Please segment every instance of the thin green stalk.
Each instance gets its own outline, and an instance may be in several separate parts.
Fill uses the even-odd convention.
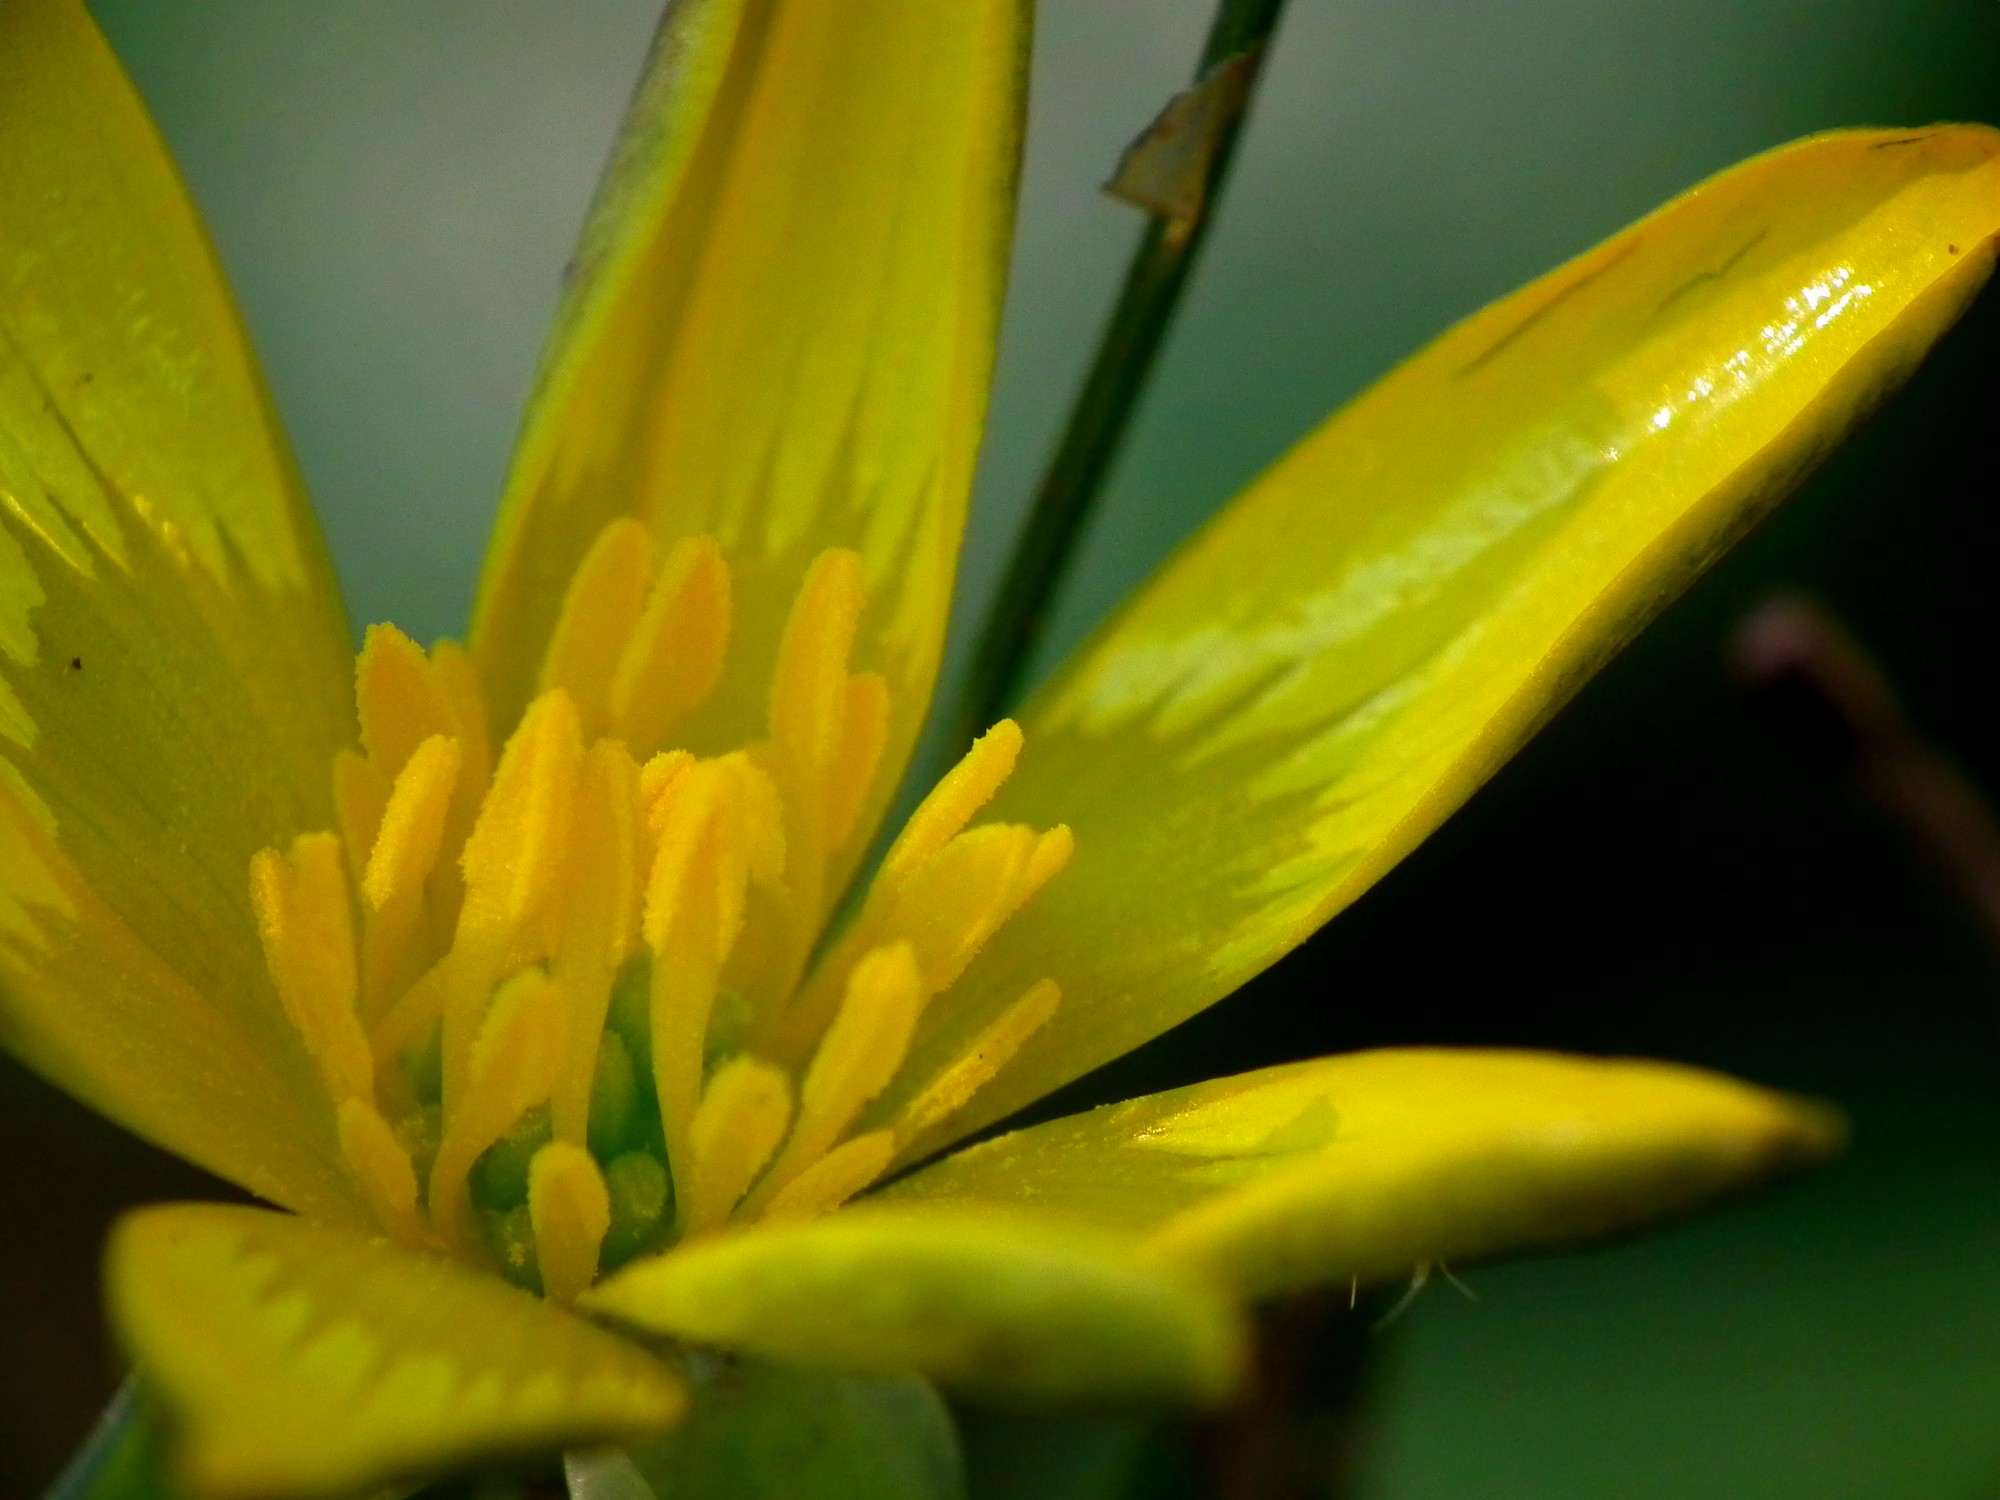
[[[1173,105],[1152,134],[1167,134],[1152,150],[1171,178],[1177,163],[1183,177],[1174,190],[1185,213],[1156,209],[1130,266],[1123,288],[1064,433],[1043,478],[974,655],[955,727],[954,748],[959,751],[1011,706],[1048,620],[1050,606],[1082,529],[1121,443],[1219,198],[1268,41],[1283,10],[1284,0],[1220,0],[1196,74],[1196,94],[1209,90],[1208,111],[1189,110],[1182,123],[1194,134],[1172,135]],[[1120,197],[1135,196],[1113,182]]]

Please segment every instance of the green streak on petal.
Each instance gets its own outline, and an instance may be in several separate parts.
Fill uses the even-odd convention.
[[[140,1133],[277,1202],[332,1217],[355,1212],[311,1070],[270,989],[248,904],[246,865],[256,850],[331,821],[328,758],[353,736],[347,633],[319,539],[221,274],[156,130],[85,10],[76,0],[11,0],[0,8],[0,459],[0,995],[0,1040],[60,1084]]]
[[[113,1321],[126,1348],[173,1418],[175,1471],[197,1497],[337,1496],[486,1459],[652,1435],[669,1426],[684,1406],[682,1385],[670,1371],[636,1346],[479,1271],[281,1214],[219,1205],[181,1204],[138,1211],[120,1221],[110,1242],[107,1277]]]
[[[1272,1068],[1151,1095],[1001,1136],[930,1165],[883,1191],[885,1205],[1052,1215],[1137,1236],[1153,1256],[1255,1296],[1329,1283],[1394,1278],[1428,1265],[1527,1251],[1634,1229],[1820,1161],[1837,1148],[1843,1132],[1826,1109],[1681,1066],[1518,1052],[1416,1049],[1373,1051]]]
[[[888,747],[867,802],[869,822],[881,813],[924,715],[938,661],[992,363],[1019,156],[1027,8],[1018,0],[683,0],[670,8],[592,218],[521,439],[481,586],[472,639],[502,726],[524,705],[570,574],[603,527],[621,514],[646,520],[663,546],[692,533],[714,536],[730,564],[736,609],[724,679],[685,733],[704,751],[760,738],[779,633],[809,563],[826,547],[851,547],[864,559],[870,602],[857,642],[854,670],[883,673],[891,690]]]
[[[1635,631],[1785,492],[1912,369],[1988,276],[2000,223],[2000,133],[1971,126],[1908,132],[1854,132],[1811,139],[1736,167],[1447,333],[1309,436],[1198,534],[1078,654],[1021,715],[1028,749],[991,815],[1038,825],[1070,822],[1078,851],[1065,875],[997,936],[958,985],[927,1012],[902,1093],[956,1056],[1001,1009],[1046,975],[1063,987],[1059,1012],[973,1107],[905,1155],[916,1158],[1146,1040],[1248,980],[1359,895],[1451,813]]]

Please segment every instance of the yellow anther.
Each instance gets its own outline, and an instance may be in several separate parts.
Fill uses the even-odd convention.
[[[620,741],[600,740],[584,758],[566,874],[565,904],[552,974],[561,993],[565,1022],[564,1050],[550,1102],[555,1138],[580,1146],[586,1140],[593,1072],[614,976],[636,942],[639,901],[638,769]]]
[[[679,1204],[683,1232],[695,1235],[721,1227],[777,1149],[791,1120],[792,1100],[789,1078],[782,1070],[744,1054],[724,1065],[708,1083],[691,1126],[692,1167]]]
[[[640,770],[639,794],[649,828],[657,828],[665,814],[668,798],[686,771],[696,763],[693,754],[683,749],[658,752],[645,761]]]
[[[505,748],[488,796],[460,857],[470,899],[497,900],[498,914],[518,924],[540,909],[556,885],[567,840],[583,749],[577,711],[566,693],[553,689],[534,700]]]
[[[337,751],[333,766],[333,791],[337,825],[349,863],[350,875],[357,885],[362,882],[390,792],[390,782],[366,756],[352,750]]]
[[[850,972],[840,1009],[817,1048],[801,1088],[798,1119],[780,1157],[752,1199],[753,1208],[765,1203],[834,1146],[860,1113],[888,1084],[907,1054],[925,995],[915,953],[908,943],[897,943],[868,952]]]
[[[1023,825],[986,824],[960,835],[912,872],[894,894],[885,925],[894,933],[908,935],[915,944],[926,985],[935,993],[952,983],[984,942],[1016,908],[1015,893],[1038,845],[1036,831]]]
[[[423,941],[428,925],[424,885],[436,865],[462,758],[458,741],[435,735],[419,746],[398,776],[379,823],[379,832],[365,866],[361,887],[367,916],[364,932],[360,1013],[368,1023],[382,1015],[431,960]]]
[[[440,1023],[448,995],[454,993],[453,979],[463,965],[450,953],[419,977],[379,1015],[369,1017],[369,1042],[378,1068],[391,1066],[397,1058],[424,1038]]]
[[[465,803],[468,792],[474,809],[486,791],[492,766],[490,729],[478,672],[465,648],[455,641],[441,640],[434,645],[429,656],[432,679],[445,705],[452,737],[460,742],[463,754],[458,803]]]
[[[681,539],[661,561],[648,528],[629,517],[606,526],[571,579],[543,660],[539,690],[495,759],[479,676],[464,648],[442,641],[428,655],[392,626],[370,630],[355,669],[363,753],[341,752],[332,770],[339,836],[315,833],[252,861],[252,892],[273,982],[335,1109],[341,1154],[376,1218],[397,1238],[479,1256],[470,1182],[475,1163],[532,1109],[548,1104],[552,1140],[530,1163],[527,1208],[546,1291],[566,1301],[592,1281],[612,1217],[606,1177],[590,1150],[593,1089],[601,1082],[605,1140],[628,1127],[634,1051],[649,1058],[682,1234],[710,1232],[735,1219],[818,1214],[862,1190],[1011,1061],[1058,1005],[1054,984],[1037,985],[922,1088],[888,1090],[907,1060],[924,1006],[1071,855],[1068,830],[969,825],[1015,766],[1022,737],[1011,721],[995,726],[925,802],[893,848],[854,924],[802,987],[800,978],[877,807],[893,708],[884,676],[850,671],[867,596],[859,555],[829,548],[810,563],[777,644],[765,740],[703,759],[664,740],[717,686],[731,627],[731,572],[713,539]],[[651,951],[647,1036],[604,1042],[614,986],[641,942]],[[441,1126],[431,1101],[433,1044],[441,1049]],[[708,1077],[706,1058],[748,1048]]]
[[[338,1131],[342,1152],[378,1223],[395,1238],[410,1245],[423,1244],[429,1238],[417,1202],[417,1185],[410,1159],[388,1123],[372,1103],[352,1097],[338,1107]]]
[[[1067,825],[1056,825],[1039,835],[1028,862],[1013,891],[1014,906],[1016,910],[1036,893],[1051,879],[1067,867],[1074,853],[1074,835]]]
[[[474,823],[489,787],[493,767],[490,735],[478,672],[464,648],[449,639],[434,644],[429,657],[432,679],[445,705],[452,738],[461,746],[461,761],[450,809],[445,822],[444,848],[459,851]],[[431,875],[429,885],[431,916],[441,932],[449,930],[457,921],[465,886],[456,858],[442,859]]]
[[[959,836],[935,857],[917,869],[897,896],[891,930],[910,934],[917,946],[925,984],[934,993],[952,985],[992,935],[1068,862],[1074,839],[1063,825],[1040,834],[1023,825],[984,825]]]
[[[785,873],[786,847],[782,801],[769,776],[744,752],[734,752],[717,760],[717,767],[736,782],[733,812],[737,822],[730,832],[742,850],[743,864],[751,881],[767,887],[777,883]]]
[[[662,745],[675,723],[703,702],[715,688],[723,670],[731,624],[731,587],[728,567],[712,537],[683,537],[670,551],[619,658],[609,686],[610,723],[636,754],[647,755]]]
[[[1032,1036],[1053,1016],[1060,1002],[1060,989],[1053,980],[1045,979],[1034,985],[983,1030],[964,1053],[929,1081],[900,1111],[892,1128],[900,1150],[961,1109],[1008,1065]]]
[[[448,1092],[443,1134],[429,1183],[428,1206],[435,1227],[448,1245],[463,1252],[470,1249],[468,1175],[476,1159],[530,1109],[548,1098],[562,1041],[561,1021],[553,985],[542,971],[533,968],[511,978],[494,997],[471,1051],[465,1084],[455,1098]]]
[[[436,734],[418,746],[397,776],[378,825],[379,832],[367,860],[361,891],[371,911],[380,912],[399,896],[413,899],[435,863],[463,752],[457,740]]]
[[[741,913],[741,891],[727,892],[725,806],[736,794],[737,781],[709,761],[691,766],[666,797],[646,899],[644,938],[654,955],[650,1015],[653,1071],[671,1170],[677,1183],[687,1181],[692,1167],[690,1130],[700,1095],[705,1040],[722,961],[727,954],[733,912]]]
[[[655,859],[648,878],[643,932],[646,942],[657,952],[663,950],[692,900],[702,898],[715,917],[726,916],[726,904],[718,898],[727,853],[728,833],[734,807],[741,794],[739,781],[713,761],[697,761],[672,785],[657,811]],[[718,964],[726,952],[726,926],[712,921],[704,927],[710,936],[710,961]]]
[[[357,662],[356,685],[363,748],[385,778],[393,778],[420,743],[434,734],[450,734],[453,728],[450,711],[423,650],[395,626],[380,624],[369,627]]]
[[[954,768],[933,788],[907,822],[883,862],[879,879],[886,885],[901,878],[956,838],[1013,772],[1022,746],[1023,734],[1013,719],[1002,719],[976,741]]]
[[[825,816],[827,848],[838,849],[853,835],[872,788],[886,743],[889,709],[889,695],[886,679],[876,672],[852,676],[847,683],[846,710],[839,760],[830,778]]]
[[[448,1111],[465,1080],[473,1038],[492,988],[521,950],[544,947],[539,934],[560,886],[583,753],[575,708],[564,691],[554,689],[534,700],[504,750],[490,790],[459,858],[467,890],[451,949],[434,977],[428,975],[395,1009],[402,1012],[417,992],[435,984],[443,1016],[444,1101]],[[418,1033],[399,1024],[391,1030],[414,1039]]]
[[[654,547],[650,531],[634,518],[620,517],[602,530],[571,578],[541,668],[537,692],[561,687],[576,703],[587,737],[595,738],[611,725],[612,682],[623,653],[645,610],[647,591],[654,577]]]
[[[895,1153],[896,1143],[891,1131],[881,1130],[849,1140],[807,1168],[771,1199],[761,1215],[766,1220],[795,1220],[815,1217],[836,1207],[876,1180],[889,1165]]]
[[[355,1009],[358,976],[348,881],[339,840],[329,832],[299,835],[288,856],[266,849],[252,859],[251,892],[267,964],[285,1012],[302,1039],[334,1103],[373,1096],[373,1059]]]
[[[772,737],[791,771],[826,773],[838,760],[847,720],[848,665],[866,592],[860,556],[851,550],[835,548],[820,553],[807,572],[781,637],[770,698],[769,721]]]
[[[601,1170],[588,1151],[573,1143],[555,1140],[537,1152],[529,1167],[528,1204],[545,1295],[564,1304],[573,1300],[596,1276],[601,1247],[610,1224],[610,1198]]]

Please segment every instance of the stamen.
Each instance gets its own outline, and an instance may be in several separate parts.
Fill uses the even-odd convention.
[[[494,761],[478,674],[462,647],[442,641],[428,655],[391,626],[369,631],[355,671],[363,750],[336,756],[332,784],[340,837],[312,833],[252,861],[252,894],[274,988],[328,1094],[346,1167],[382,1227],[402,1240],[492,1262],[516,1281],[564,1301],[631,1256],[735,1221],[822,1213],[864,1189],[1012,1060],[1059,1004],[1054,983],[1037,984],[896,1111],[875,1106],[907,1063],[923,1008],[1071,855],[1069,831],[971,823],[1015,766],[1022,736],[1011,721],[995,726],[925,801],[891,850],[850,929],[801,981],[841,882],[858,862],[878,794],[893,705],[884,676],[849,670],[867,597],[860,556],[830,548],[809,566],[778,642],[764,741],[704,759],[665,740],[717,687],[731,626],[731,572],[712,538],[682,538],[662,559],[646,526],[624,517],[604,529],[571,579],[542,663],[540,689]]]
[[[359,885],[364,877],[370,850],[374,844],[391,789],[388,782],[367,757],[351,749],[336,753],[333,769],[333,787],[336,818],[354,882]]]
[[[590,1154],[580,1146],[559,1139],[542,1148],[531,1161],[528,1200],[539,1268],[546,1296],[566,1304],[589,1285],[597,1274],[600,1251],[611,1223],[610,1197],[603,1174]]]
[[[556,1140],[582,1147],[587,1139],[593,1080],[613,979],[635,943],[639,908],[637,831],[634,817],[640,773],[622,743],[601,739],[586,756],[577,803],[574,838],[569,853],[567,908],[553,972],[566,1022],[564,1050],[550,1104]]]
[[[609,688],[610,723],[636,754],[645,755],[662,745],[675,723],[707,699],[721,677],[731,622],[731,590],[728,568],[711,537],[687,537],[677,542],[666,560],[617,663]]]
[[[792,1105],[790,1079],[780,1070],[745,1054],[724,1065],[709,1083],[691,1126],[693,1173],[681,1206],[683,1232],[694,1235],[720,1227],[776,1151],[790,1121]]]
[[[894,845],[870,888],[859,919],[780,1016],[762,1030],[761,1043],[767,1054],[790,1061],[800,1060],[829,1025],[841,999],[840,979],[861,952],[899,938],[916,944],[926,994],[935,994],[953,983],[992,934],[1066,864],[1074,844],[1066,827],[1040,834],[1022,825],[986,825],[963,832],[968,821],[991,797],[1015,765],[1022,739],[1017,725],[1004,720],[983,736],[923,803]]]
[[[461,745],[463,756],[458,805],[465,805],[470,792],[469,811],[475,813],[487,790],[492,767],[489,725],[477,670],[465,649],[455,641],[441,640],[433,646],[429,659],[432,679],[445,706],[451,734]],[[468,816],[465,827],[469,828],[472,820]]]
[[[934,1077],[900,1112],[892,1128],[899,1150],[957,1112],[1006,1067],[1025,1044],[1054,1014],[1060,1002],[1060,989],[1053,980],[1042,979],[985,1028],[963,1054]]]
[[[885,1088],[906,1057],[924,995],[915,952],[907,942],[872,950],[853,968],[839,1012],[818,1047],[801,1089],[798,1120],[782,1154],[750,1200],[752,1210],[768,1202],[811,1164],[832,1148],[863,1108]]]
[[[957,837],[1011,775],[1022,747],[1023,735],[1016,721],[1004,718],[979,737],[949,773],[934,787],[908,821],[883,861],[878,881],[894,884]]]
[[[374,1061],[355,1011],[357,972],[349,892],[339,840],[327,833],[299,835],[288,858],[268,849],[252,859],[252,894],[266,960],[285,1012],[302,1039],[334,1103],[351,1099],[373,1100]]]
[[[653,953],[651,1023],[654,1074],[670,1168],[677,1184],[690,1180],[693,1165],[690,1132],[700,1095],[704,1043],[721,964],[729,946],[731,907],[740,913],[740,898],[727,890],[720,826],[737,783],[710,763],[697,763],[675,782],[659,816],[658,847],[648,886],[643,935]]]
[[[370,761],[386,779],[393,779],[420,743],[432,735],[452,733],[451,714],[422,649],[393,625],[379,624],[368,628],[357,664],[357,698],[363,747]]]
[[[424,923],[424,885],[436,863],[462,757],[458,741],[436,734],[420,744],[399,773],[378,823],[379,829],[360,884],[369,912],[363,958],[362,1016],[369,1020],[381,1014],[397,994],[407,987],[421,966],[416,940]]]
[[[886,680],[880,674],[869,673],[852,676],[847,683],[846,716],[839,762],[830,777],[829,800],[826,815],[828,849],[840,849],[853,834],[875,780],[876,771],[886,744],[890,700]]]
[[[388,1123],[373,1105],[355,1097],[341,1103],[338,1110],[338,1131],[343,1154],[378,1221],[396,1238],[411,1244],[423,1243],[428,1237],[417,1203],[417,1184],[411,1160]]]
[[[645,811],[648,828],[657,829],[665,811],[665,799],[683,774],[695,764],[695,757],[683,748],[655,754],[642,765],[640,775],[640,799]]]
[[[470,896],[497,896],[496,914],[519,924],[544,907],[562,869],[583,745],[575,706],[564,692],[555,689],[535,699],[504,752],[484,807],[461,856]]]
[[[485,804],[460,856],[467,892],[452,950],[443,964],[444,1100],[448,1115],[463,1084],[479,1015],[507,963],[508,952],[532,919],[542,915],[561,872],[583,752],[575,710],[566,693],[554,689],[533,701],[504,751]]]
[[[577,706],[586,737],[595,738],[610,727],[612,682],[621,656],[645,608],[647,590],[654,572],[654,545],[649,529],[627,516],[612,522],[600,533],[571,578],[542,663],[537,692],[558,688],[568,693]]]
[[[780,639],[768,708],[768,763],[781,799],[788,852],[787,880],[753,973],[745,976],[759,1007],[772,1010],[797,983],[832,899],[827,876],[843,830],[866,799],[887,721],[876,723],[876,688],[857,687],[847,671],[866,594],[860,556],[845,549],[827,549],[809,567]],[[866,762],[869,779],[856,786],[844,780]]]
[[[377,838],[369,854],[361,890],[371,909],[379,912],[400,895],[409,895],[419,888],[434,864],[461,758],[459,742],[438,734],[424,741],[398,774],[378,825]]]
[[[447,1096],[445,1128],[431,1173],[427,1204],[433,1223],[447,1245],[464,1253],[470,1250],[468,1174],[476,1159],[530,1109],[548,1098],[561,1039],[553,987],[541,970],[530,969],[509,979],[494,998],[470,1054],[465,1083],[455,1100]]]
[[[847,669],[865,595],[860,556],[848,549],[830,549],[821,553],[808,570],[780,641],[770,700],[769,721],[773,741],[789,771],[817,782],[838,762],[847,718]]]
[[[880,1130],[851,1139],[807,1168],[771,1199],[762,1216],[767,1220],[795,1220],[815,1217],[843,1203],[875,1181],[889,1165],[897,1148],[892,1131]]]
[[[677,1181],[686,1182],[693,1167],[691,1129],[700,1097],[706,1038],[721,969],[741,931],[748,883],[775,881],[784,870],[785,850],[768,781],[740,753],[689,766],[664,792],[655,812],[658,844],[648,888],[644,936],[654,954],[652,1019],[653,1068],[670,1165]]]

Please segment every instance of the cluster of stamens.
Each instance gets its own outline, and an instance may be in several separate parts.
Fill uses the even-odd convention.
[[[1056,985],[1037,983],[936,1075],[896,1090],[900,1108],[860,1129],[864,1113],[899,1078],[925,1005],[953,983],[989,936],[1069,860],[1069,831],[969,822],[1011,772],[1022,740],[1011,721],[990,730],[925,800],[890,849],[842,936],[815,957],[882,768],[890,701],[882,677],[848,670],[866,593],[858,556],[832,548],[809,567],[779,643],[763,741],[706,758],[671,743],[722,678],[731,617],[729,569],[710,538],[684,538],[660,558],[648,529],[628,518],[605,529],[573,576],[531,701],[495,762],[474,667],[451,641],[426,652],[389,625],[370,630],[356,668],[362,752],[342,752],[333,769],[339,831],[312,833],[252,861],[252,894],[274,987],[331,1097],[343,1158],[383,1229],[400,1239],[495,1264],[513,1279],[566,1300],[632,1256],[737,1222],[823,1213],[875,1182],[908,1144],[961,1108],[1056,1010]]]

